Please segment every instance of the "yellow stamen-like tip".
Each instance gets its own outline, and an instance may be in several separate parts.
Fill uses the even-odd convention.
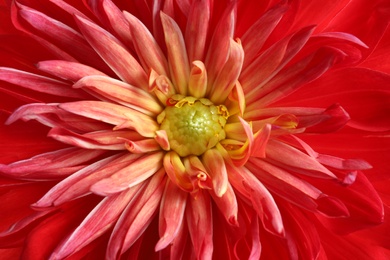
[[[177,102],[172,106],[167,106],[165,110],[158,116],[157,120],[160,125],[160,130],[165,130],[170,144],[170,148],[178,153],[182,157],[193,155],[199,156],[217,144],[221,140],[225,139],[225,134],[224,127],[229,116],[228,112],[225,106],[221,105],[217,106],[207,99],[197,99],[193,97],[173,97]]]

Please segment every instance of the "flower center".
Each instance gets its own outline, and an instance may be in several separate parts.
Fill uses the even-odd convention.
[[[157,120],[160,125],[160,129],[166,131],[171,150],[173,150],[183,157],[190,155],[194,155],[199,156],[217,144],[221,140],[225,139],[225,134],[224,127],[229,116],[226,106],[221,105],[215,106],[210,100],[203,98],[198,99],[193,97],[184,97],[180,95],[174,95],[167,101],[168,105],[162,113],[158,116]]]

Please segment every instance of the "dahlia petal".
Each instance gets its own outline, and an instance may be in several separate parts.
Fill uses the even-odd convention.
[[[337,177],[333,173],[326,168],[315,159],[304,153],[282,142],[274,140],[269,140],[267,146],[266,154],[266,158],[271,159],[274,163],[279,164],[283,167],[283,166],[287,166],[295,168],[304,170],[303,174],[311,175],[320,178],[332,179]]]
[[[104,132],[104,138],[106,139],[106,143],[102,143],[95,139],[89,137],[85,135],[81,135],[63,128],[54,128],[48,132],[48,136],[53,138],[61,142],[74,146],[86,149],[92,149],[115,150],[125,150],[125,143],[123,135],[127,133],[122,132],[118,133],[115,131],[111,133]],[[111,140],[108,141],[109,137]],[[119,134],[122,133],[122,135]]]
[[[155,251],[159,251],[167,247],[175,238],[183,221],[184,213],[186,207],[187,193],[183,191],[177,186],[175,184],[168,180],[165,188],[161,203],[159,219],[159,230],[160,238],[155,247]]]
[[[363,160],[359,159],[343,159],[338,157],[327,155],[322,154],[318,154],[317,159],[321,164],[333,167],[333,168],[347,170],[367,170],[372,168],[372,166],[367,162]]]
[[[328,259],[338,259],[347,258],[345,259],[355,258],[364,260],[379,259],[383,260],[388,259],[389,256],[388,251],[384,250],[382,247],[375,245],[373,241],[369,242],[366,241],[360,237],[342,236],[336,234],[326,227],[324,227],[320,224],[316,225],[317,231],[321,238],[321,243],[326,251],[326,255]]]
[[[357,129],[376,132],[388,131],[390,127],[389,113],[390,109],[389,105],[390,93],[386,84],[390,79],[390,75],[364,68],[344,68],[325,75],[314,82],[309,84],[300,91],[293,96],[296,101],[302,101],[309,106],[315,104],[315,106],[326,106],[323,96],[327,95],[327,100],[337,100],[350,115],[351,119],[347,125]],[[309,89],[315,86],[315,96]]]
[[[346,7],[338,13],[330,22],[325,30],[332,28],[331,31],[338,31],[351,33],[357,37],[370,47],[362,54],[364,58],[368,56],[375,48],[375,47],[381,39],[389,24],[390,15],[389,11],[389,3],[385,0],[381,0],[373,2],[357,1],[350,2],[347,9]]]
[[[279,210],[272,196],[269,192],[257,178],[249,171],[245,168],[242,167],[238,168],[231,165],[227,164],[227,169],[229,173],[229,180],[233,187],[238,190],[241,194],[251,201],[254,209],[262,221],[264,228],[271,233],[278,236],[284,237],[284,230],[282,218]]]
[[[32,120],[34,119],[47,126],[52,127],[56,125],[56,122],[54,122],[48,118],[42,115],[50,113],[59,113],[60,111],[57,106],[59,104],[43,104],[37,103],[39,104],[28,104],[18,108],[7,120],[5,123],[8,125],[13,123],[18,120],[21,119],[25,121]]]
[[[338,199],[346,206],[350,213],[348,218],[337,218],[329,219],[319,215],[317,217],[325,226],[339,234],[346,234],[361,229],[373,226],[384,222],[384,206],[382,201],[377,192],[368,179],[360,172],[359,172],[354,183],[344,189],[336,188],[334,183],[328,183],[326,184],[320,183],[316,185],[321,185],[321,189],[329,195]]]
[[[203,60],[205,51],[205,47],[207,36],[209,24],[210,16],[210,3],[206,0],[198,0],[200,1],[193,2],[190,8],[187,22],[187,26],[185,32],[185,41],[187,48],[188,58],[190,62],[194,62],[196,60]]]
[[[248,163],[248,169],[252,171],[259,179],[261,181],[271,190],[282,196],[291,192],[291,194],[295,195],[288,196],[291,201],[292,198],[293,203],[303,203],[304,201],[303,195],[309,198],[315,199],[319,198],[322,192],[313,186],[308,183],[277,167],[263,160],[255,159],[251,159]],[[293,193],[297,193],[295,190],[301,191],[302,195],[298,196],[300,194],[295,194]],[[267,174],[262,174],[264,170]],[[288,187],[283,187],[287,185]],[[294,199],[297,198],[295,202]]]
[[[298,127],[304,127],[306,128],[305,132],[323,133],[336,131],[345,126],[350,119],[349,115],[339,104],[335,104],[325,109],[321,114],[302,117],[299,117],[299,123]]]
[[[88,215],[83,221],[71,234],[67,239],[60,244],[52,254],[50,258],[57,259],[61,259],[73,254],[100,236],[112,226],[117,220],[122,212],[141,187],[139,186],[135,186],[124,192],[107,197],[100,202]]]
[[[170,258],[173,259],[183,259],[185,255],[188,258],[194,259],[195,255],[194,250],[188,248],[187,244],[190,239],[188,233],[189,233],[187,224],[186,223],[182,223],[174,241],[170,247]],[[164,255],[160,254],[160,257],[164,258]],[[165,251],[161,251],[162,254]]]
[[[294,208],[289,205],[287,205],[282,207],[286,212],[282,212],[288,216],[285,221],[286,225],[286,229],[290,229],[290,238],[297,248],[299,255],[302,259],[321,259],[319,257],[321,246],[321,240],[316,227],[314,223],[301,211]]]
[[[160,203],[161,198],[163,194],[166,182],[165,174],[163,169],[162,169],[154,175],[148,180],[145,183],[144,187],[128,205],[117,222],[111,235],[108,245],[106,256],[107,259],[117,259],[127,250],[132,246],[145,230],[153,219]]]
[[[280,196],[294,204],[314,212],[320,212],[328,216],[335,217],[344,217],[349,216],[348,210],[343,203],[336,198],[328,196],[310,184],[273,165],[261,160],[251,160],[247,167],[254,173],[259,180],[266,184],[268,188]]]
[[[38,75],[14,69],[10,68],[0,67],[0,80],[1,80],[17,85],[21,86],[25,88],[40,92],[63,97],[80,98],[85,98],[86,96],[85,94],[77,91],[73,91],[69,88],[69,84],[61,81]]]
[[[176,94],[175,88],[173,84],[171,82],[166,76],[160,75],[159,76],[153,75],[153,77],[156,76],[153,79],[151,75],[155,73],[152,69],[150,80],[151,80],[149,90],[154,92],[162,104],[166,104],[167,100],[173,95]]]
[[[128,128],[133,129],[143,136],[146,137],[154,137],[155,133],[159,128],[156,122],[150,117],[142,113],[129,108],[118,105],[105,102],[97,101],[81,101],[75,102],[63,103],[59,105],[60,108],[72,113],[108,123],[116,126],[115,129],[119,129]]]
[[[244,141],[245,139],[245,142],[242,146],[237,149],[233,149],[228,151],[228,153],[231,158],[236,166],[241,166],[245,165],[245,164],[250,157],[252,153],[252,148],[254,141],[254,136],[252,130],[252,126],[240,117],[239,116],[240,123],[244,131],[245,136]],[[226,145],[229,146],[229,140],[225,139],[221,143]],[[233,133],[226,129],[225,130],[229,136]]]
[[[180,29],[174,20],[165,14],[161,12],[161,21],[163,26],[165,38],[168,54],[168,59],[170,72],[172,76],[172,80],[179,93],[183,95],[187,95],[188,80],[190,73],[189,63],[187,55],[184,41],[183,36]]]
[[[178,6],[183,13],[184,14],[188,17],[190,12],[191,6],[192,8],[191,1],[189,0],[179,0],[176,2]]]
[[[73,87],[77,89],[78,88],[84,88],[89,89],[101,95],[122,105],[127,106],[136,110],[152,116],[161,113],[162,109],[155,99],[148,93],[140,89],[128,84],[118,80],[113,79],[109,77],[101,76],[87,76],[79,80]]]
[[[155,173],[160,169],[162,165],[160,163],[163,157],[163,153],[160,152],[147,155],[140,158],[132,164],[114,173],[108,178],[103,179],[97,182],[91,186],[91,191],[97,194],[105,196],[122,191],[126,189],[134,186],[140,183],[148,178]]]
[[[168,76],[168,64],[164,54],[152,35],[147,28],[143,25],[141,21],[131,14],[127,12],[123,12],[125,17],[129,23],[130,27],[130,31],[134,39],[138,39],[134,43],[135,48],[142,65],[145,71],[152,69],[160,75]]]
[[[144,154],[145,153],[157,151],[162,149],[161,148],[158,142],[153,139],[144,139],[146,140],[134,141],[130,141],[130,140],[125,143],[126,148],[131,152],[134,153],[140,153]]]
[[[25,121],[32,120],[36,120],[44,125],[51,127],[61,127],[79,132],[94,131],[107,128],[105,125],[99,122],[86,119],[85,117],[78,116],[70,113],[59,108],[57,104],[36,104],[32,103],[23,106],[19,108],[7,119],[6,124],[11,124],[17,120],[21,119]]]
[[[136,141],[144,139],[141,135],[134,131],[122,130],[123,131],[117,130],[119,131],[105,130],[98,130],[100,131],[90,132],[82,135],[101,144],[112,144],[121,143],[123,139]]]
[[[86,1],[88,5],[93,11],[93,12],[104,25],[109,25],[109,29],[112,29],[115,34],[118,35],[121,40],[128,46],[132,46],[134,41],[132,36],[129,32],[129,25],[122,12],[111,0],[102,0],[94,1],[88,0]]]
[[[104,66],[101,60],[87,43],[81,35],[76,31],[64,24],[47,16],[44,14],[33,9],[29,8],[25,6],[19,5],[19,15],[35,29],[40,33],[42,33],[46,39],[67,52],[81,61],[88,64],[92,64],[97,67]]]
[[[345,204],[340,200],[338,198],[332,197],[325,195],[321,195],[317,200],[319,213],[320,212],[330,217],[341,218],[349,217],[350,216],[349,211]]]
[[[284,38],[265,51],[258,57],[246,68],[242,72],[240,76],[240,81],[244,90],[248,92],[247,96],[250,98],[246,101],[249,103],[253,102],[253,95],[254,91],[258,95],[269,92],[270,91],[269,86],[265,84],[274,77],[278,72],[282,70],[285,66],[302,48],[308,40],[315,27],[311,26],[302,29],[299,31]],[[258,70],[259,67],[263,68],[260,73]]]
[[[211,202],[210,198],[208,194],[204,192],[199,192],[195,198],[191,196],[189,197],[188,206],[186,209],[186,217],[188,225],[189,232],[194,248],[195,254],[197,259],[211,259],[213,252],[213,227]]]
[[[26,179],[30,178],[37,179],[41,178],[45,179],[51,176],[51,178],[56,178],[61,177],[61,169],[76,167],[92,159],[96,158],[104,153],[104,151],[95,150],[93,151],[88,151],[76,148],[67,148],[38,155],[26,160],[15,162],[8,165],[0,164],[0,171],[5,174],[14,178]],[[45,172],[50,176],[45,176]]]
[[[107,75],[92,67],[78,63],[60,60],[49,60],[47,61],[41,61],[37,63],[37,68],[41,70],[54,76],[56,76],[65,80],[69,80],[75,82],[79,81],[81,78],[94,75],[99,76],[105,76]]]
[[[229,56],[227,60],[222,69],[215,80],[213,89],[210,91],[209,99],[216,104],[223,103],[229,95],[236,84],[236,82],[241,72],[242,65],[244,57],[244,51],[242,48],[240,40],[236,42],[232,40],[230,41]]]
[[[87,40],[95,50],[110,67],[122,80],[130,84],[147,90],[148,82],[146,73],[135,59],[118,40],[106,31],[86,19],[76,16],[76,21],[80,29]]]
[[[89,19],[88,17],[81,12],[76,8],[69,4],[61,0],[49,0],[49,1],[57,6],[66,12],[70,15],[72,16],[75,15],[82,17],[85,19]]]
[[[228,176],[224,160],[222,156],[220,154],[216,149],[210,149],[203,154],[202,161],[208,172],[211,177],[215,193],[218,197],[222,197],[226,192],[228,188]]]
[[[342,40],[353,43],[357,45],[366,48],[370,48],[366,44],[357,37],[354,35],[348,33],[340,32],[323,32],[313,36],[313,38],[328,38],[333,39]]]
[[[11,16],[13,24],[17,29],[22,31],[24,32],[30,37],[34,39],[47,49],[54,55],[59,59],[75,62],[77,62],[77,60],[69,54],[64,51],[49,41],[42,38],[26,29],[22,24],[18,15],[18,10],[21,5],[15,2],[11,5]]]
[[[185,168],[186,174],[188,174],[193,186],[194,190],[193,189],[192,194],[195,198],[197,196],[195,195],[199,192],[199,188],[202,189],[207,189],[212,190],[213,186],[211,177],[207,172],[203,164],[200,159],[196,156],[188,156],[183,159]]]
[[[32,210],[29,205],[41,196],[44,192],[52,183],[47,184],[43,182],[38,183],[20,182],[16,182],[15,180],[9,181],[9,179],[0,178],[3,182],[5,180],[10,182],[0,185],[0,198],[2,202],[0,206],[0,210],[2,215],[2,220],[0,226],[0,242],[3,247],[15,247],[20,245],[25,239],[25,234],[35,226],[38,220],[47,215],[52,214],[53,210],[37,212]]]
[[[50,255],[56,247],[68,233],[68,232],[76,227],[82,220],[93,208],[96,204],[96,200],[90,198],[81,200],[76,203],[70,203],[64,206],[54,214],[45,219],[45,221],[39,223],[29,234],[26,239],[26,246],[24,246],[23,251],[22,258],[39,259],[51,259]],[[52,234],[49,237],[48,234]]]
[[[230,102],[231,103],[227,103],[227,107],[230,114],[231,115],[235,115],[233,114],[239,113],[239,116],[243,118],[246,106],[245,95],[241,85],[237,80],[236,83],[232,91],[229,95],[228,98]]]
[[[324,165],[329,166],[335,169],[346,170],[348,171],[346,178],[354,178],[356,170],[365,170],[373,168],[369,163],[363,160],[359,159],[345,159],[325,154],[320,154],[316,152],[306,143],[302,140],[295,136],[291,136],[291,140],[297,142],[299,146],[303,148],[308,154],[310,156],[314,158],[319,162]],[[352,184],[350,183],[344,182],[344,184]],[[352,182],[353,184],[353,179]]]
[[[168,151],[170,150],[170,146],[167,134],[165,130],[159,130],[155,132],[157,133],[156,134],[155,138],[156,142],[160,145],[162,149]]]
[[[178,154],[175,152],[169,151],[164,157],[163,164],[167,174],[172,182],[178,186],[185,191],[191,192],[194,188],[192,184],[186,171],[186,168],[180,158]]]
[[[265,158],[266,154],[267,144],[271,134],[271,126],[270,124],[266,124],[263,128],[256,133],[254,134],[254,138],[252,148],[251,156],[261,158]]]
[[[289,95],[305,84],[310,82],[319,77],[331,68],[336,63],[345,57],[345,53],[338,49],[325,47],[320,49],[311,55],[308,56],[302,60],[280,72],[262,89],[267,89],[270,91],[267,95],[262,91],[256,92],[256,101],[248,105],[248,110],[252,110],[254,107],[258,107],[260,103],[262,108],[281,99]],[[302,76],[303,71],[305,71],[304,76],[303,78]],[[261,97],[262,93],[266,96]]]
[[[125,153],[111,156],[93,163],[73,174],[56,185],[49,191],[37,202],[33,206],[37,208],[41,208],[61,205],[63,203],[91,193],[90,188],[92,184],[100,180],[108,177],[112,174],[121,170],[140,158],[140,155]]]
[[[235,193],[230,183],[228,183],[228,187],[226,192],[220,197],[216,195],[214,191],[210,191],[210,193],[214,201],[218,207],[220,211],[224,216],[226,220],[229,224],[234,226],[238,226],[237,213],[238,215],[238,204]]]
[[[253,60],[262,48],[265,42],[268,38],[283,16],[287,9],[285,3],[281,2],[281,3],[270,9],[257,20],[245,33],[241,38],[245,54],[245,58],[243,67],[246,68]]]
[[[208,75],[208,91],[210,90],[218,73],[226,62],[228,58],[228,56],[230,45],[230,40],[233,36],[236,20],[235,7],[235,3],[232,2],[220,19],[212,37],[209,46],[206,56],[205,63],[207,69]],[[215,50],[219,50],[216,53]]]
[[[204,64],[200,61],[197,60],[192,62],[193,65],[190,73],[188,87],[189,94],[194,97],[199,98],[203,97],[206,93],[207,89],[207,72]]]

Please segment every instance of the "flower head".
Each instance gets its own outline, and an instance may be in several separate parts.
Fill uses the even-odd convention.
[[[27,1],[11,1],[8,7],[1,2],[16,29],[2,33],[7,41],[0,45],[14,51],[0,58],[1,91],[22,103],[7,119],[2,129],[11,135],[14,128],[21,134],[8,141],[13,147],[8,157],[14,156],[13,151],[27,150],[17,159],[3,158],[0,168],[5,214],[11,214],[0,234],[0,240],[7,254],[28,259],[100,258],[113,259],[160,257],[174,259],[186,258],[209,259],[219,256],[224,259],[313,259],[349,257],[356,254],[362,259],[372,255],[379,259],[389,257],[385,237],[372,237],[372,226],[389,227],[383,216],[388,209],[377,192],[382,187],[362,172],[373,168],[370,163],[357,157],[358,150],[348,151],[327,143],[342,136],[362,138],[369,135],[375,143],[379,140],[388,143],[389,119],[384,110],[389,110],[389,90],[380,86],[365,88],[370,82],[390,82],[385,66],[378,72],[368,69],[375,58],[374,46],[381,50],[380,40],[385,33],[389,16],[387,1],[375,1],[374,5],[357,1],[329,3],[323,11],[318,3],[299,6],[298,1],[213,1],[209,0],[179,1],[122,1],[106,0],[76,1],[42,0],[40,5]],[[378,12],[360,25],[375,35],[353,32],[344,19],[354,10],[369,7]],[[46,140],[35,148],[39,134],[48,130],[47,136],[56,142]],[[20,46],[26,37],[32,40],[30,48]],[[33,133],[17,120],[29,121]],[[4,101],[3,110],[8,111],[13,105]],[[389,182],[389,175],[381,174],[379,179]],[[361,103],[368,106],[369,112],[362,112]],[[352,147],[347,141],[339,140],[341,145]],[[375,167],[382,160],[375,158],[372,163]],[[355,77],[359,77],[357,86],[352,87]],[[361,23],[360,18],[353,17],[352,22]],[[318,17],[307,17],[319,11]]]

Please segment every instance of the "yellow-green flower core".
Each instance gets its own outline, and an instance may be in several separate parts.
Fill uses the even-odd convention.
[[[168,100],[168,105],[162,113],[158,116],[157,120],[160,125],[160,130],[165,130],[167,134],[171,150],[173,150],[183,157],[190,155],[194,155],[199,156],[209,149],[215,146],[221,140],[225,139],[225,134],[224,127],[229,116],[227,109],[224,105],[214,105],[210,100],[203,98],[198,99],[193,97],[184,97],[179,95],[175,95]]]

